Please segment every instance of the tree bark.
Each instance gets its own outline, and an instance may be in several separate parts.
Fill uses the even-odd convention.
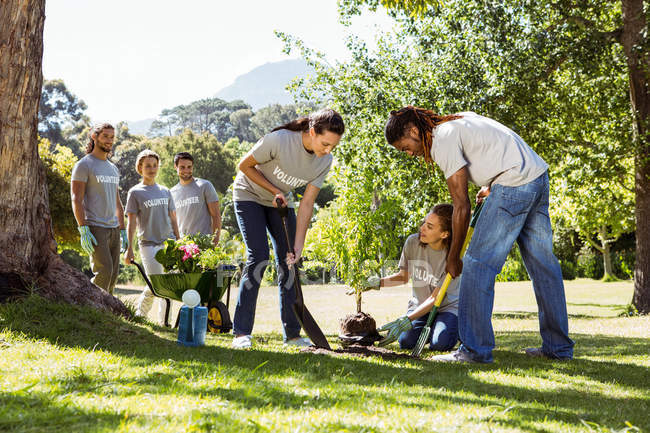
[[[45,0],[2,0],[0,12],[0,245],[3,250],[0,254],[0,300],[19,294],[27,289],[49,299],[81,305],[89,305],[126,316],[130,313],[120,301],[92,284],[84,274],[64,263],[56,252],[49,209],[45,171],[38,156],[37,145],[38,110],[42,85],[43,30],[45,15]]]
[[[613,269],[611,255],[611,250],[610,245],[612,242],[612,240],[608,239],[607,232],[607,227],[601,226],[599,230],[599,236],[601,243],[601,252],[603,256],[603,263],[604,271],[603,280],[607,281],[611,281],[616,279],[613,273]]]
[[[635,187],[636,203],[635,208],[636,230],[636,243],[635,286],[633,298],[633,303],[639,312],[650,313],[650,134],[650,52],[648,48],[648,24],[644,11],[644,0],[622,0],[623,31],[621,37],[622,42],[627,61],[629,75],[631,104],[634,116],[636,148],[635,159]]]

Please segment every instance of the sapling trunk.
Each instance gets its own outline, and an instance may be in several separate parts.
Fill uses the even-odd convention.
[[[362,301],[362,291],[360,288],[356,288],[355,294],[356,298],[356,304],[357,308],[356,309],[357,313],[361,313]]]

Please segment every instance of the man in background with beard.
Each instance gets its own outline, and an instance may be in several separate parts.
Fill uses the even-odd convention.
[[[86,148],[86,155],[77,162],[72,170],[71,191],[73,213],[78,225],[82,249],[89,255],[91,267],[94,276],[91,280],[94,284],[112,294],[116,283],[119,270],[119,259],[120,251],[125,251],[128,244],[124,220],[124,210],[118,193],[119,179],[119,169],[107,159],[112,150],[114,138],[114,127],[107,123],[94,125],[89,134],[89,141]]]
[[[193,177],[193,156],[187,152],[180,152],[174,156],[174,166],[179,177],[179,183],[170,189],[176,207],[180,236],[199,234],[212,235],[214,245],[218,245],[221,228],[221,219],[219,201],[216,191],[212,183],[207,180]]]

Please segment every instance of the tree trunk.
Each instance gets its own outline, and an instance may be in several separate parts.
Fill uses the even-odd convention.
[[[628,64],[631,104],[634,116],[636,149],[635,160],[635,187],[636,203],[635,208],[636,230],[636,247],[635,288],[633,298],[633,303],[639,312],[650,313],[650,134],[650,53],[648,49],[648,25],[644,11],[644,0],[622,0],[623,28],[621,39]]]
[[[356,297],[356,309],[357,313],[360,313],[362,310],[362,291],[359,289],[355,295]]]
[[[611,251],[610,246],[611,240],[608,239],[607,232],[607,227],[601,226],[599,230],[599,239],[600,237],[603,259],[604,272],[603,279],[605,281],[611,281],[616,279],[613,273],[613,269],[611,257]]]
[[[56,253],[56,246],[53,236],[48,201],[45,171],[40,161],[37,150],[37,135],[38,109],[42,85],[42,72],[43,34],[45,0],[2,0],[0,12],[0,245],[3,251],[0,255],[0,301],[16,295],[28,288],[49,299],[102,308],[128,317],[128,311],[121,302],[92,284],[85,275],[64,263]]]

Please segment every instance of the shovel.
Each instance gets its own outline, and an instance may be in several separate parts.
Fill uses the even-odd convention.
[[[296,299],[292,306],[298,320],[305,332],[312,342],[314,346],[331,350],[327,340],[317,323],[304,304],[304,300],[298,273],[297,271],[298,263],[291,267],[294,284],[294,288],[296,293]],[[282,206],[282,202],[278,199],[276,202],[278,206],[277,208],[282,220],[282,224],[289,252],[294,254],[293,245],[290,241],[287,223],[288,209],[286,206]]]
[[[431,331],[431,326],[439,308],[446,294],[449,285],[452,279],[451,274],[447,273],[444,281],[434,303],[433,307],[428,316],[427,322],[420,335],[410,355],[414,357],[419,357],[423,349],[429,338]],[[471,239],[475,226],[481,211],[482,207],[485,202],[485,200],[476,207],[471,219],[467,233],[460,254],[461,258],[463,256]]]

